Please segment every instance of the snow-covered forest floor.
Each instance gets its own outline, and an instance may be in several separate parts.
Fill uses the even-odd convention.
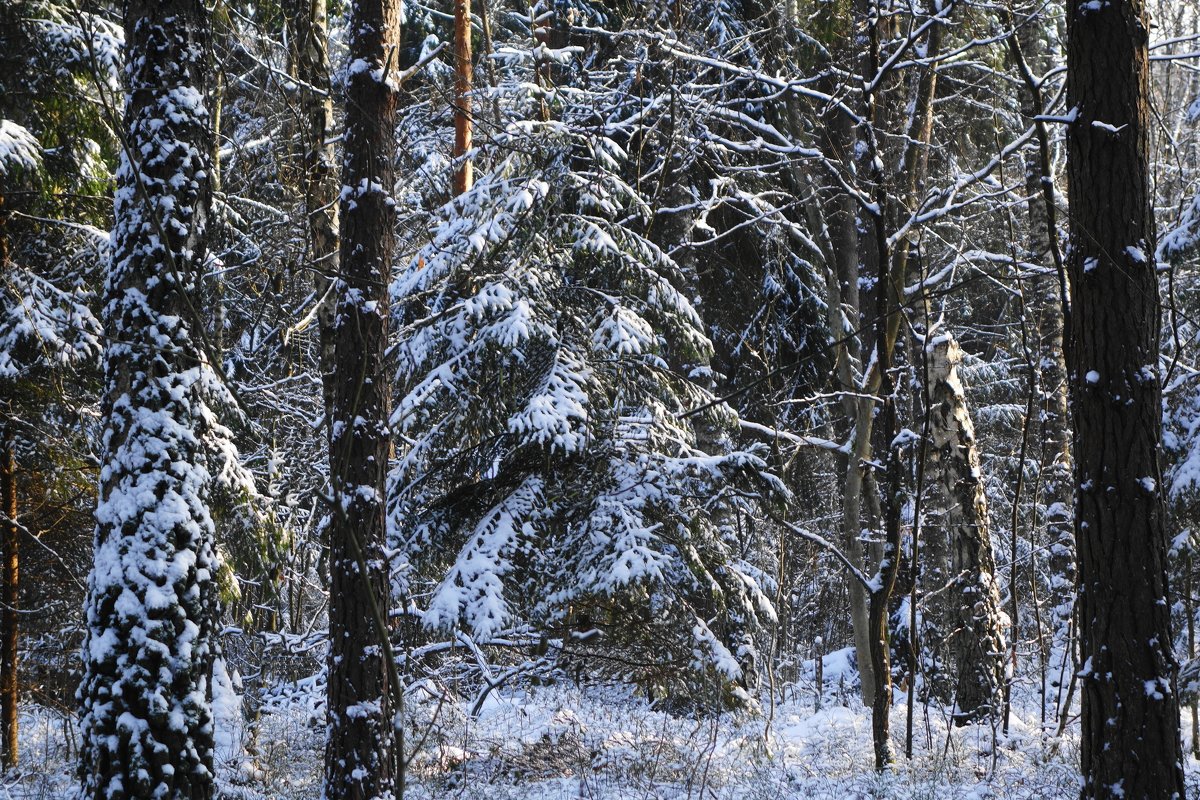
[[[554,800],[561,798],[714,798],[847,800],[877,798],[953,800],[1075,798],[1079,790],[1076,726],[1069,725],[1061,739],[1041,734],[1036,696],[1018,697],[1007,736],[987,723],[955,728],[936,705],[916,706],[913,760],[902,757],[907,706],[897,691],[892,723],[897,766],[884,776],[873,771],[869,712],[845,685],[828,689],[823,709],[817,712],[811,685],[786,688],[787,699],[757,715],[737,714],[695,718],[674,716],[652,709],[644,699],[619,688],[546,686],[494,691],[472,719],[470,701],[456,706],[442,705],[410,772],[407,797]],[[250,800],[314,800],[319,797],[325,726],[319,691],[300,691],[261,715],[250,759],[229,749],[237,733],[224,718],[218,738],[222,796]],[[22,715],[22,769],[4,777],[0,798],[40,799],[71,797],[76,740],[69,719],[40,707],[28,707]],[[1189,797],[1200,797],[1200,762],[1188,756],[1185,765]],[[1189,720],[1184,719],[1185,752],[1190,752]],[[417,707],[418,716],[433,709]]]

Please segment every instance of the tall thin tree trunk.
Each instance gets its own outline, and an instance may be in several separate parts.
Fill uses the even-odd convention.
[[[290,69],[297,80],[303,125],[301,132],[300,178],[307,223],[307,262],[312,270],[318,310],[319,362],[326,414],[332,409],[334,352],[333,321],[334,299],[330,290],[333,278],[338,272],[339,225],[338,198],[339,185],[333,141],[333,106],[329,63],[326,0],[286,0],[285,12],[291,38]]]
[[[456,196],[465,192],[473,185],[473,163],[467,156],[472,146],[472,101],[471,96],[473,75],[471,13],[471,0],[454,0],[455,91],[454,96],[455,141],[452,155],[455,160],[462,159],[454,175],[453,192]]]
[[[944,606],[949,612],[942,623],[952,630],[950,639],[957,704],[956,721],[959,725],[995,710],[998,693],[1004,683],[1005,638],[991,542],[987,506],[973,426],[958,369],[963,355],[956,341],[947,334],[928,343],[930,395],[930,470],[940,485],[946,506],[944,526],[949,534],[951,586]]]
[[[1081,656],[1081,757],[1084,798],[1182,798],[1184,794],[1180,724],[1167,577],[1167,541],[1158,455],[1161,437],[1161,388],[1158,368],[1161,310],[1154,256],[1156,240],[1148,160],[1148,18],[1142,0],[1109,0],[1103,3],[1070,3],[1067,8],[1068,50],[1067,105],[1075,116],[1067,131],[1071,242],[1068,258],[1072,319],[1073,449],[1076,461],[1076,536],[1079,552],[1079,609]]]
[[[890,740],[890,712],[892,701],[888,622],[890,601],[898,573],[900,555],[901,467],[895,385],[892,373],[895,344],[901,314],[899,280],[895,270],[903,264],[889,257],[888,228],[890,199],[881,156],[879,138],[873,122],[877,117],[877,94],[868,91],[865,95],[865,112],[860,134],[866,158],[871,165],[871,184],[872,208],[864,209],[869,223],[869,239],[876,269],[875,310],[873,323],[874,367],[862,383],[863,396],[878,392],[881,402],[879,431],[887,448],[882,459],[883,479],[879,499],[884,536],[870,590],[868,628],[871,664],[876,684],[872,700],[872,728],[876,770],[883,771],[893,762]],[[872,0],[867,21],[866,75],[877,75],[881,67],[881,38],[879,6]],[[872,416],[862,414],[855,422],[851,455],[851,469],[863,469],[871,448]]]
[[[875,200],[875,209],[862,215],[861,223],[869,233],[857,240],[854,253],[860,257],[866,274],[871,274],[872,265],[878,278],[875,284],[877,314],[884,315],[882,328],[876,318],[875,335],[883,337],[874,347],[876,355],[869,374],[862,377],[859,392],[864,396],[881,389],[890,379],[882,374],[886,364],[891,364],[901,324],[901,291],[907,274],[909,249],[905,241],[889,248],[887,232],[893,212],[908,213],[918,202],[928,166],[928,147],[932,137],[933,104],[937,87],[937,71],[931,64],[915,82],[912,113],[898,174],[903,180],[898,204],[891,195],[892,188],[882,166],[882,153],[875,122],[881,117],[876,89],[866,96],[867,111],[860,127],[860,179],[868,185]],[[842,526],[844,542],[852,555],[861,536],[865,465],[871,460],[875,402],[861,395],[853,401],[854,422],[845,485]],[[860,664],[870,663],[869,669],[861,671],[864,701],[877,708],[876,688],[890,685],[890,677],[877,674],[877,658],[862,659],[864,643],[868,653],[878,644],[873,621],[875,599],[868,601],[865,619],[852,588],[852,618]],[[869,44],[863,57],[863,75],[877,77],[882,67],[879,42],[891,21],[882,18],[876,1],[861,2],[861,14],[866,20]],[[940,51],[941,25],[931,26],[926,43],[926,55],[932,57]],[[898,567],[898,562],[881,562],[881,566]],[[886,526],[888,513],[884,499],[884,521]],[[851,282],[841,278],[843,287]],[[885,475],[885,485],[892,479]]]
[[[389,456],[389,376],[385,366],[390,269],[394,246],[394,171],[399,9],[397,0],[355,0],[351,6],[342,195],[340,269],[334,288],[337,303],[333,322],[335,375],[332,401],[330,463],[333,503],[330,525],[330,649],[328,663],[328,704],[329,734],[325,762],[325,797],[331,800],[367,800],[392,796],[394,780],[403,776],[396,763],[397,735],[392,697],[395,668],[391,663],[385,607],[388,590],[385,520],[385,480]]]
[[[4,419],[0,419],[0,539],[0,559],[3,563],[3,574],[0,583],[0,599],[4,604],[0,617],[0,764],[6,769],[16,768],[18,761],[18,644],[19,640],[18,589],[19,545],[17,515],[18,509],[16,489],[15,442],[11,429],[12,405],[10,400],[3,407]],[[4,207],[5,196],[0,192],[0,271],[9,269],[7,229],[8,213]]]
[[[5,769],[16,768],[18,761],[18,653],[19,631],[18,601],[19,577],[19,529],[17,519],[18,510],[16,484],[15,441],[9,423],[0,423],[0,514],[4,515],[0,523],[0,559],[2,563],[2,597],[3,607],[0,611],[0,761]],[[0,263],[4,263],[1,254]]]
[[[1072,523],[1074,500],[1071,472],[1069,400],[1064,334],[1065,322],[1062,274],[1065,268],[1058,237],[1052,161],[1048,131],[1038,116],[1046,113],[1040,80],[1051,62],[1046,52],[1046,18],[1040,13],[1017,29],[1017,35],[1010,40],[1010,49],[1026,84],[1021,100],[1023,114],[1036,125],[1036,148],[1027,155],[1025,171],[1029,224],[1028,256],[1032,262],[1053,267],[1051,272],[1032,281],[1029,302],[1037,330],[1041,393],[1039,473],[1042,490],[1037,500],[1045,509],[1051,580],[1051,599],[1056,636],[1065,642],[1075,581],[1075,550]]]

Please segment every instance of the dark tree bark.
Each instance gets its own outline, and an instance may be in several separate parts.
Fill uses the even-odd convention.
[[[208,697],[213,660],[217,653],[218,586],[213,524],[208,508],[208,440],[216,435],[206,403],[216,383],[204,354],[198,283],[207,255],[207,226],[211,195],[211,126],[204,100],[209,79],[210,21],[206,5],[198,0],[130,0],[124,8],[126,98],[123,148],[115,198],[114,253],[105,290],[104,455],[96,517],[94,568],[89,582],[83,680],[80,685],[80,797],[109,800],[148,798],[206,800],[214,795],[214,722]]]
[[[385,365],[388,311],[387,292],[394,241],[394,171],[399,11],[397,0],[358,0],[351,5],[341,217],[343,225],[333,327],[335,357],[330,458],[333,504],[330,526],[330,649],[328,665],[328,716],[330,724],[325,763],[325,796],[331,800],[364,800],[391,797],[396,768],[391,692],[395,690],[384,609],[389,587],[385,543],[385,482],[389,453],[389,383]]]
[[[1071,244],[1067,262],[1071,286],[1071,378],[1075,405],[1073,434],[1076,474],[1082,717],[1081,754],[1085,798],[1183,798],[1184,788],[1166,565],[1167,546],[1158,455],[1161,432],[1161,393],[1158,366],[1161,309],[1154,261],[1155,243],[1148,165],[1148,26],[1143,0],[1107,0],[1101,3],[1071,3],[1068,7],[1068,106],[1076,117],[1067,130]]]
[[[2,563],[2,598],[3,606],[0,610],[0,761],[5,769],[16,768],[18,761],[18,653],[19,631],[18,599],[19,579],[19,530],[17,520],[18,509],[16,483],[15,443],[10,424],[0,423],[0,516],[0,559]],[[0,251],[0,264],[4,263],[3,255]]]

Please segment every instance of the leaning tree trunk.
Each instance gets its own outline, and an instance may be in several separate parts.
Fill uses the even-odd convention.
[[[980,460],[973,426],[958,370],[963,354],[953,337],[945,334],[927,344],[929,372],[929,475],[939,484],[945,505],[944,526],[949,552],[951,583],[944,602],[938,605],[945,611],[940,625],[949,632],[948,641],[957,699],[956,723],[962,724],[993,711],[1004,681],[1005,636],[989,528],[987,502],[981,478]]]
[[[399,13],[397,0],[356,0],[351,4],[341,217],[343,225],[333,327],[335,348],[330,457],[333,505],[329,527],[330,557],[328,704],[329,735],[325,761],[325,797],[329,800],[364,800],[391,796],[394,780],[403,776],[395,760],[396,741],[391,694],[396,689],[386,617],[388,578],[385,531],[385,480],[389,455],[389,377],[385,363],[388,311],[387,292],[394,241],[395,206],[393,202]]]
[[[213,797],[214,739],[209,680],[217,645],[218,588],[213,524],[207,506],[206,440],[218,434],[205,401],[215,383],[200,345],[199,280],[205,262],[212,134],[204,99],[209,74],[210,30],[207,8],[200,0],[129,0],[124,11],[127,95],[124,148],[117,177],[113,260],[107,280],[104,319],[106,333],[103,456],[96,521],[94,565],[88,591],[83,679],[80,685],[81,797],[108,800]]]
[[[19,579],[19,532],[17,513],[15,443],[10,423],[0,423],[0,541],[0,559],[2,563],[2,597],[3,607],[0,611],[0,761],[5,769],[16,768],[18,761],[18,653],[19,631],[18,599]],[[4,263],[3,255],[0,251],[0,264]]]
[[[1084,798],[1183,798],[1184,792],[1176,679],[1167,577],[1167,544],[1158,454],[1161,436],[1161,394],[1159,364],[1161,309],[1155,263],[1155,234],[1148,162],[1148,22],[1143,0],[1107,0],[1103,3],[1070,3],[1067,9],[1068,37],[1067,103],[1074,117],[1067,130],[1071,244],[1068,260],[1071,295],[1073,446],[1076,463],[1076,535],[1079,554],[1079,609],[1081,656],[1081,756]]]

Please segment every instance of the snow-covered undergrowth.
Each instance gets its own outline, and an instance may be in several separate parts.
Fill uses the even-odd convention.
[[[411,767],[407,797],[503,800],[554,800],[570,798],[712,798],[850,800],[861,798],[1011,799],[1075,798],[1078,794],[1077,743],[1070,725],[1061,741],[1041,736],[1037,716],[1014,712],[1008,737],[986,724],[955,729],[936,707],[916,707],[913,760],[902,757],[906,710],[899,693],[892,721],[897,763],[891,772],[880,777],[872,768],[870,715],[849,692],[829,691],[823,710],[815,711],[813,694],[802,687],[759,717],[743,714],[694,719],[667,715],[623,689],[546,686],[492,693],[473,719],[466,704],[414,709],[418,715],[436,710],[438,718]],[[222,796],[260,800],[315,800],[319,797],[324,727],[319,704],[300,691],[249,726],[252,770],[237,755],[219,754]],[[68,798],[72,789],[76,738],[63,715],[31,707],[22,716],[22,769],[0,781],[0,798]],[[1187,758],[1188,797],[1200,797],[1200,763]]]

